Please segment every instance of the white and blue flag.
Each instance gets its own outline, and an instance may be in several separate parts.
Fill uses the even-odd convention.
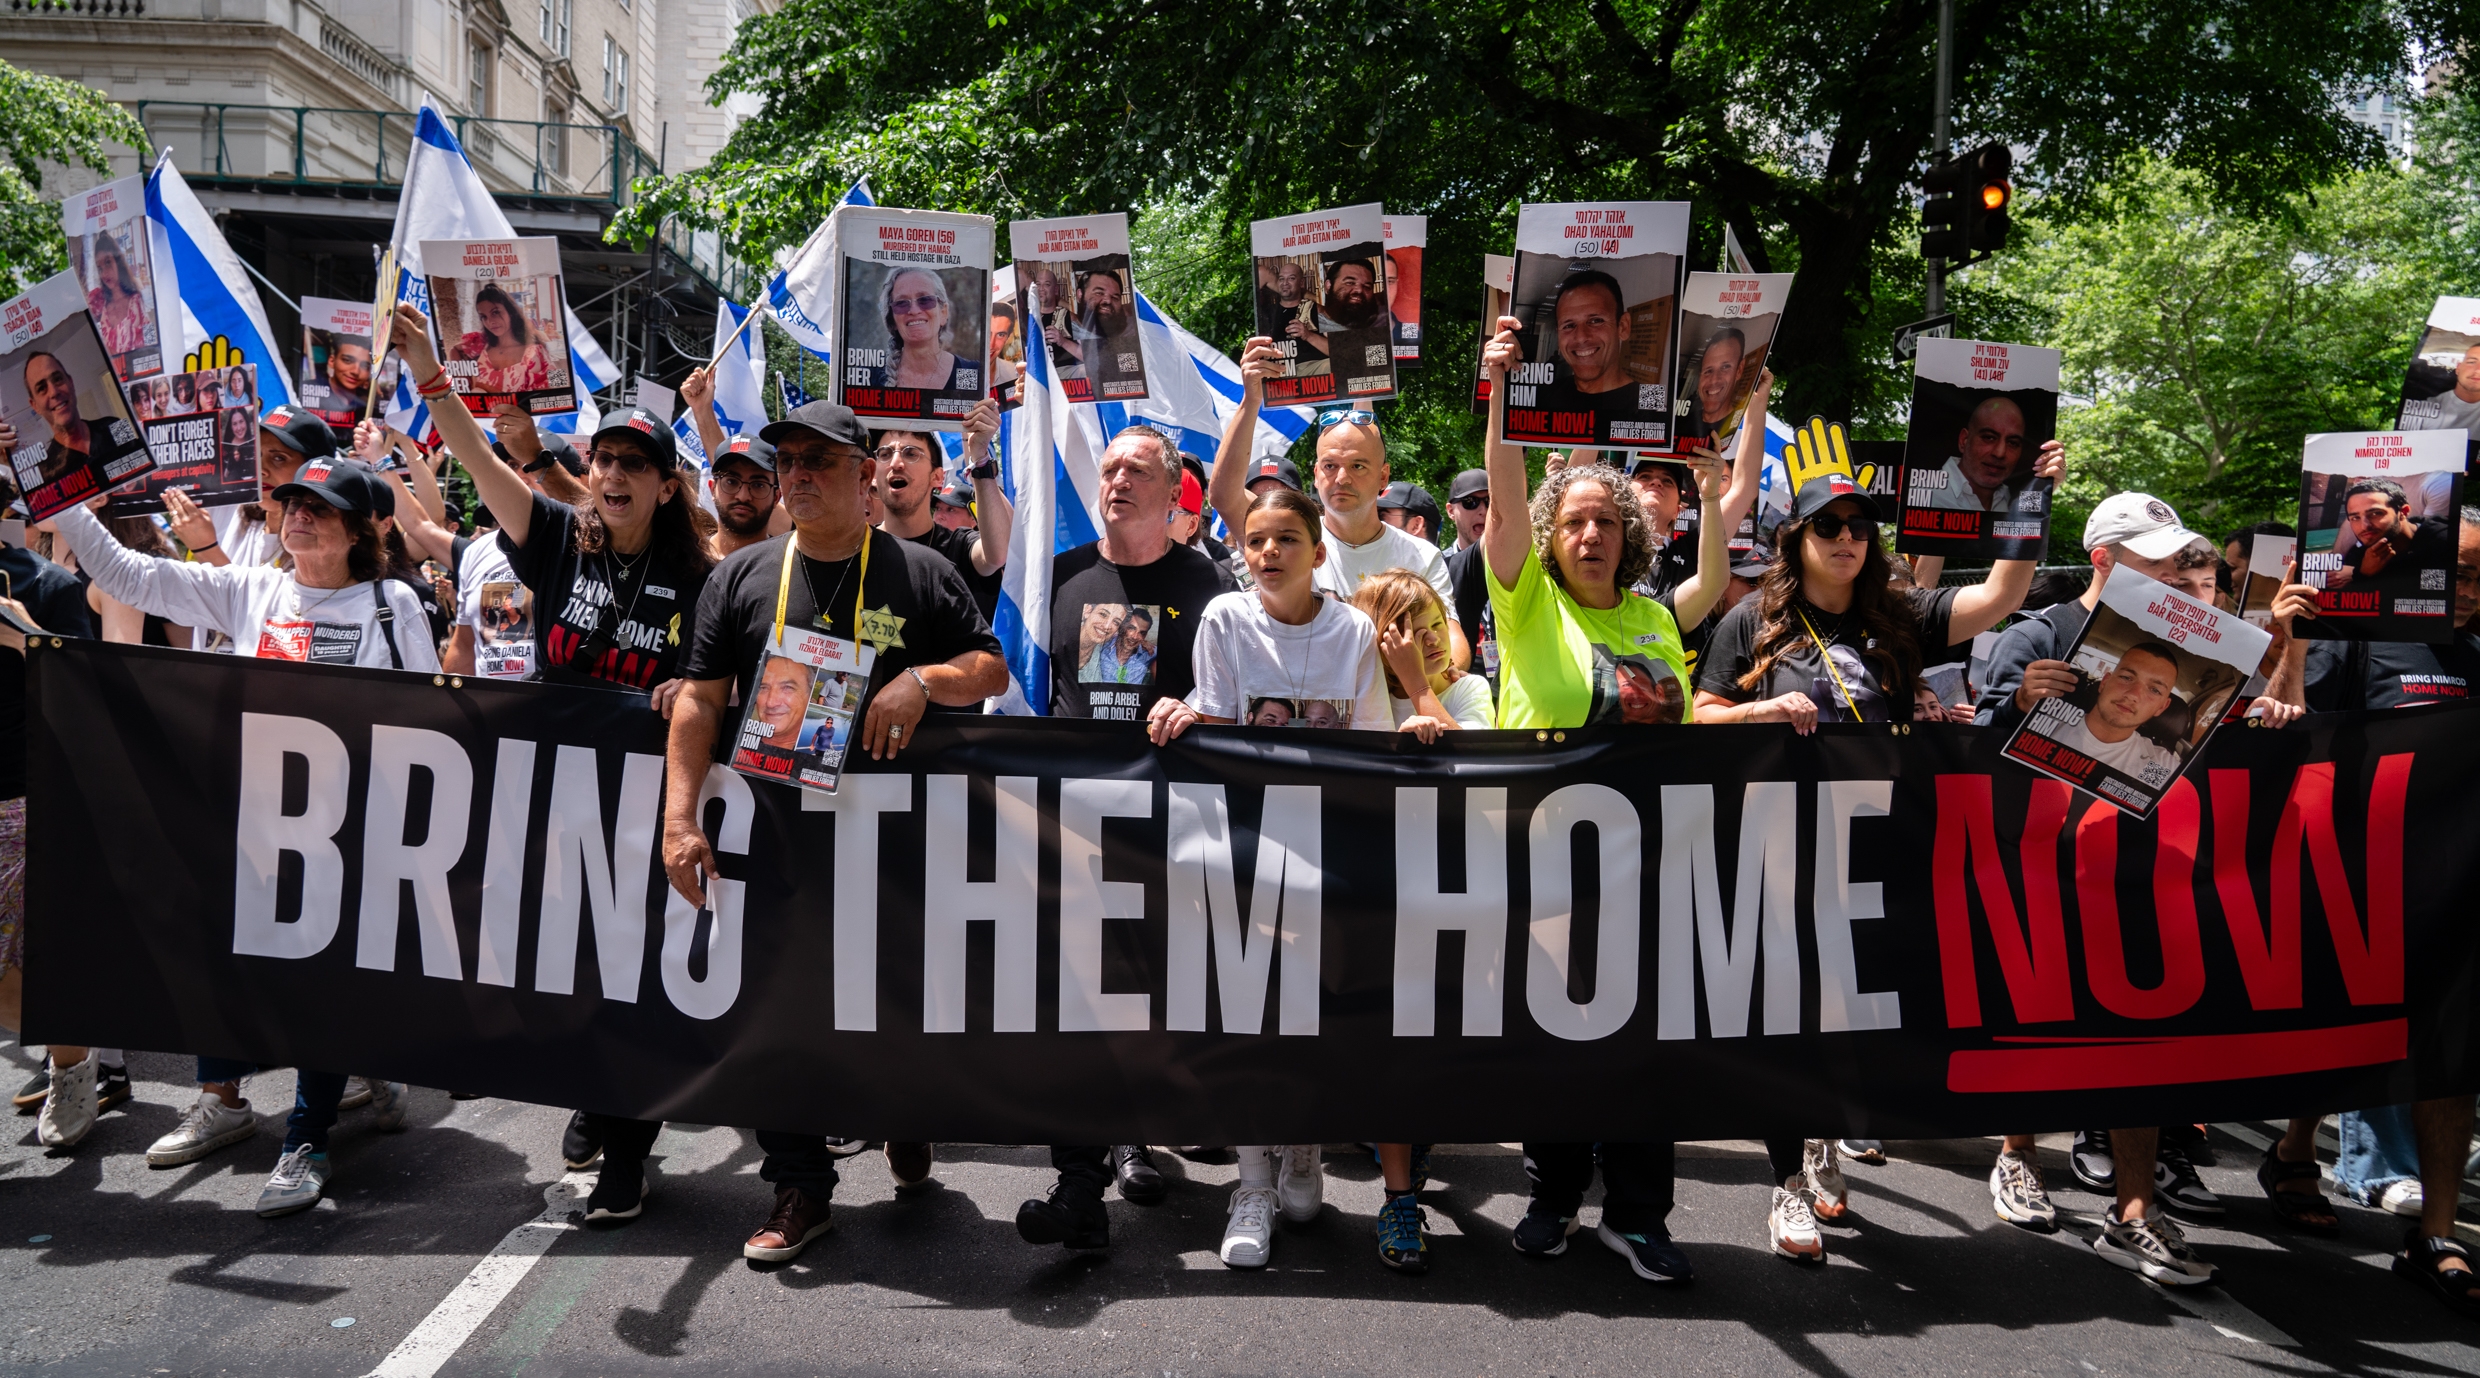
[[[719,297],[713,348],[722,355],[715,366],[712,405],[722,431],[728,439],[755,432],[767,423],[764,405],[766,368],[761,324],[754,322],[742,328],[752,309]],[[691,411],[685,408],[672,424],[683,451],[696,456],[703,467],[711,464],[711,457],[705,455]]]
[[[297,403],[293,380],[257,292],[241,262],[171,160],[168,148],[146,180],[145,198],[150,240],[159,281],[166,275],[174,276],[181,308],[180,340],[164,340],[167,354],[188,356],[221,339],[244,362],[256,365],[262,414],[277,403]],[[167,371],[183,371],[167,360]]]
[[[824,221],[788,258],[767,283],[768,307],[774,318],[802,347],[823,361],[832,361],[826,326],[834,309],[837,268]],[[873,206],[877,204],[865,177],[848,189],[839,204]]]
[[[396,255],[400,300],[411,300],[427,312],[430,308],[419,244],[425,240],[466,240],[516,237],[516,232],[437,110],[425,101],[419,112],[391,238]],[[539,423],[543,430],[590,434],[600,419],[591,395],[613,384],[620,372],[573,312],[563,305],[578,412],[545,417]],[[390,426],[419,437],[429,430],[427,407],[415,393],[408,370],[400,370],[397,396],[388,416]]]

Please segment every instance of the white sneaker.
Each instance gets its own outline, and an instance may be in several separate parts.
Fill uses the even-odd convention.
[[[2054,1228],[2057,1212],[2046,1192],[2040,1168],[2032,1155],[2003,1150],[1998,1155],[1990,1179],[1990,1190],[1998,1217],[2008,1222],[2041,1230]]]
[[[147,1162],[154,1167],[176,1166],[194,1161],[227,1146],[247,1140],[257,1133],[257,1119],[246,1101],[237,1106],[227,1106],[214,1092],[202,1090],[196,1103],[184,1115],[174,1129],[154,1142],[146,1153]]]
[[[374,1126],[385,1133],[401,1132],[406,1126],[406,1100],[410,1089],[407,1083],[372,1080],[366,1083],[369,1091],[368,1102],[374,1109]]]
[[[2424,1190],[2421,1182],[2414,1179],[2402,1179],[2387,1185],[2373,1203],[2378,1210],[2405,1217],[2417,1218],[2424,1213]]]
[[[1282,1216],[1296,1225],[1313,1222],[1321,1214],[1323,1197],[1322,1145],[1308,1144],[1286,1146],[1278,1163],[1276,1192]]]
[[[1276,1192],[1270,1188],[1241,1186],[1235,1190],[1220,1254],[1221,1261],[1232,1268],[1262,1268],[1270,1261],[1273,1233],[1272,1218],[1276,1208]]]
[[[260,1217],[270,1218],[294,1213],[316,1205],[331,1177],[327,1156],[305,1143],[283,1154],[258,1200],[256,1212]]]
[[[371,1103],[375,1094],[374,1088],[379,1084],[368,1078],[357,1076],[350,1076],[346,1088],[337,1105],[338,1112],[347,1112],[361,1108]]]
[[[2104,1217],[2102,1233],[2093,1240],[2094,1251],[2106,1260],[2165,1286],[2203,1285],[2214,1281],[2218,1270],[2198,1257],[2184,1239],[2183,1232],[2165,1213],[2156,1211],[2131,1221],[2119,1219],[2115,1207]]]
[[[93,1127],[97,1114],[96,1077],[100,1066],[98,1055],[90,1050],[82,1062],[65,1068],[55,1060],[50,1065],[50,1087],[39,1114],[39,1140],[49,1148],[69,1148],[79,1143]]]
[[[1769,1219],[1770,1242],[1773,1252],[1782,1257],[1803,1261],[1822,1262],[1825,1256],[1824,1242],[1805,1193],[1790,1184],[1774,1188]]]
[[[1848,1210],[1848,1184],[1837,1163],[1837,1142],[1829,1139],[1810,1139],[1803,1142],[1802,1176],[1811,1200],[1813,1214],[1817,1219],[1830,1220],[1840,1219]]]

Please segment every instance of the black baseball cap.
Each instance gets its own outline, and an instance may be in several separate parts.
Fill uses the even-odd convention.
[[[951,481],[933,492],[933,500],[961,510],[971,511],[975,500],[974,490]]]
[[[1793,496],[1790,521],[1806,521],[1838,499],[1851,499],[1860,507],[1862,514],[1872,520],[1883,520],[1882,510],[1874,497],[1856,483],[1847,473],[1837,470],[1812,477],[1800,485]]]
[[[585,463],[565,433],[537,431],[541,452],[532,464],[520,465],[503,443],[495,439],[492,443],[493,452],[505,462],[526,472],[537,472],[555,462],[572,477],[582,478],[585,472]]]
[[[669,421],[643,406],[633,406],[628,412],[605,420],[593,433],[592,440],[598,441],[607,435],[622,435],[630,437],[647,447],[658,466],[665,469],[678,468],[680,461],[678,443]]]
[[[722,451],[712,457],[709,467],[717,467],[734,460],[746,460],[765,472],[775,473],[775,446],[754,435],[744,434],[732,439]]]
[[[1490,486],[1486,469],[1470,468],[1461,471],[1455,475],[1451,483],[1448,496],[1449,502],[1457,502],[1471,496],[1486,495]]]
[[[279,504],[295,498],[315,497],[341,512],[390,517],[394,512],[393,494],[371,468],[359,460],[329,456],[306,460],[293,480],[276,488],[270,496]]]
[[[820,400],[807,403],[793,410],[782,420],[769,424],[760,431],[760,438],[771,445],[779,446],[790,436],[806,432],[820,436],[832,442],[848,445],[867,453],[871,448],[869,432],[850,408]]]
[[[1441,528],[1443,515],[1438,505],[1425,489],[1408,480],[1396,480],[1389,483],[1375,502],[1375,507],[1381,510],[1395,509],[1422,515],[1426,520],[1429,529],[1434,535]]]
[[[282,402],[266,413],[261,420],[262,429],[275,432],[283,445],[302,454],[305,459],[316,459],[335,455],[339,447],[335,431],[317,415]]]
[[[1297,466],[1284,456],[1266,456],[1258,459],[1250,465],[1244,484],[1270,478],[1295,491],[1302,490]]]

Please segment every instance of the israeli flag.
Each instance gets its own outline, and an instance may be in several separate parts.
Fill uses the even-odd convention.
[[[766,370],[760,323],[750,323],[746,331],[741,328],[753,309],[719,298],[712,348],[723,356],[715,367],[713,409],[727,439],[754,432],[766,424],[764,402]],[[696,456],[702,464],[711,464],[711,457],[704,454],[692,413],[686,407],[672,426],[684,451]]]
[[[220,340],[257,368],[262,417],[274,405],[296,403],[294,381],[247,271],[172,162],[168,147],[145,182],[145,202],[149,236],[159,283],[166,274],[176,278],[181,320],[178,348],[166,350],[187,357]],[[167,360],[167,371],[181,371]]]
[[[802,347],[823,361],[831,359],[826,327],[834,309],[837,268],[823,222],[768,281],[768,306],[775,319]],[[877,204],[865,177],[848,189],[839,204],[873,206]]]
[[[455,136],[432,105],[425,101],[419,112],[391,237],[398,269],[399,300],[410,300],[427,312],[430,307],[420,249],[421,241],[511,238],[517,233],[479,176]],[[620,371],[575,315],[563,305],[578,412],[541,418],[540,429],[586,435],[595,429],[601,416],[591,397],[617,380]],[[390,426],[419,437],[430,429],[427,408],[416,395],[408,370],[400,370],[396,400],[388,416]]]
[[[1014,506],[1014,524],[991,629],[1002,647],[1012,683],[990,706],[997,713],[1047,716],[1050,683],[1049,644],[1053,555],[1097,539],[1098,527],[1091,496],[1097,489],[1098,464],[1105,443],[1091,409],[1070,403],[1060,380],[1052,373],[1037,321],[1028,320],[1023,405],[1003,417],[1001,437],[1002,485]],[[1081,489],[1072,474],[1085,478]]]

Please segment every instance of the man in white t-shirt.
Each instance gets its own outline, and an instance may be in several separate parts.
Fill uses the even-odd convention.
[[[2399,418],[2400,430],[2480,429],[2480,344],[2465,351],[2452,370],[2453,386],[2431,396],[2404,401]],[[2414,366],[2414,374],[2443,372],[2434,365],[2419,363]]]
[[[2139,729],[2173,705],[2178,669],[2174,651],[2161,641],[2145,641],[2128,648],[2110,674],[2102,678],[2096,704],[2085,712],[2082,722],[2054,734],[2059,743],[2149,786],[2162,785],[2178,773],[2179,755],[2142,734]]]

